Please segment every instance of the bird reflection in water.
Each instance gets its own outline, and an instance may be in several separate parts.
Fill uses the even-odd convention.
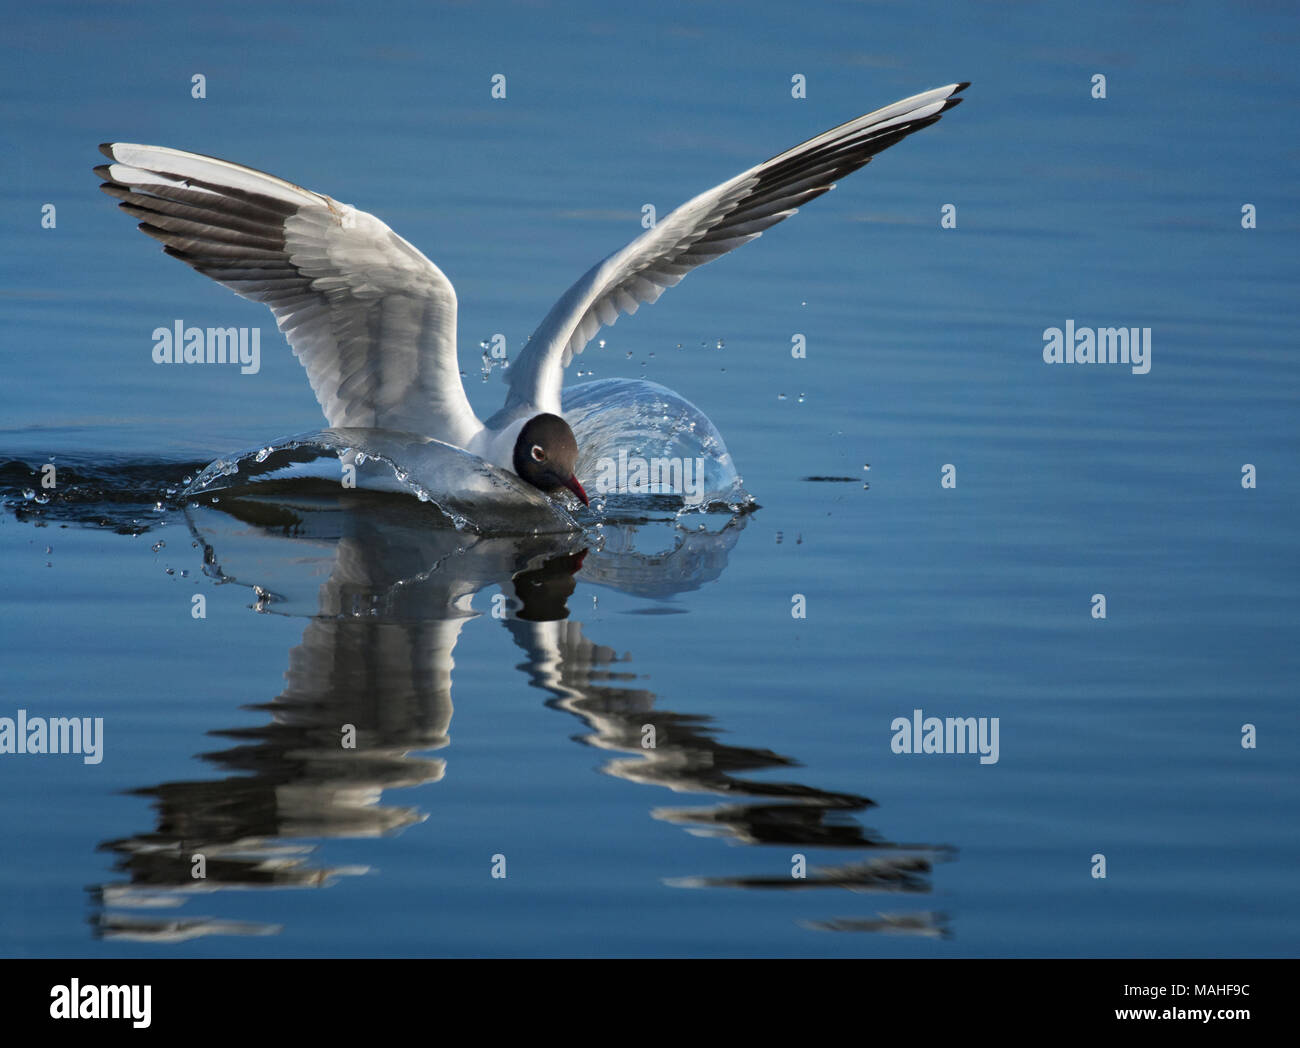
[[[606,526],[598,546],[583,534],[505,537],[478,536],[431,525],[431,510],[408,497],[327,491],[233,497],[186,511],[209,577],[254,588],[258,610],[308,617],[301,642],[289,651],[284,690],[269,702],[249,707],[267,716],[261,725],[214,731],[231,745],[200,755],[224,774],[216,779],[164,783],[136,791],[151,799],[157,815],[153,830],[104,843],[123,879],[96,887],[92,923],[99,936],[165,942],[216,934],[275,934],[276,925],[175,914],[186,898],[231,889],[320,887],[370,868],[320,865],[310,840],[379,837],[424,820],[418,807],[385,803],[384,790],[439,782],[447,769],[437,752],[449,743],[453,652],[478,592],[497,586],[508,596],[495,610],[526,657],[520,667],[550,707],[580,718],[589,730],[580,741],[611,754],[600,770],[623,781],[726,801],[710,807],[652,807],[651,815],[689,831],[771,849],[773,872],[765,876],[664,878],[672,886],[799,890],[832,889],[910,895],[928,893],[933,863],[952,856],[948,847],[886,842],[853,818],[874,804],[867,797],[747,774],[796,767],[797,761],[768,749],[724,744],[708,715],[668,709],[614,651],[589,639],[567,605],[580,579],[649,598],[685,592],[719,577],[747,518],[730,516],[715,530],[686,530],[668,519]],[[808,928],[937,936],[948,934],[943,914],[922,910],[807,920]],[[789,855],[802,849],[838,850],[853,858],[791,878]],[[667,547],[642,553],[662,532],[670,536]],[[203,879],[194,878],[196,860],[205,866]]]

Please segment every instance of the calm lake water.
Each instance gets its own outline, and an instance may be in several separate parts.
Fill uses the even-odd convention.
[[[11,19],[0,64],[8,158],[0,292],[0,654],[7,681],[0,717],[102,717],[103,758],[0,753],[0,953],[11,956],[1294,956],[1299,929],[1297,549],[1297,233],[1300,15],[1287,5],[965,6],[774,4],[657,5],[639,14],[509,3],[364,15],[348,4],[275,14],[258,4],[106,7],[51,3]],[[374,212],[438,263],[457,286],[466,387],[480,416],[501,404],[499,373],[483,381],[479,343],[503,333],[512,356],[558,295],[595,261],[639,233],[643,204],[664,213],[696,193],[840,121],[920,90],[969,78],[966,103],[765,235],[604,332],[579,361],[595,377],[645,377],[685,394],[723,433],[757,510],[675,517],[662,507],[585,534],[518,539],[449,532],[415,499],[312,493],[185,507],[162,494],[218,456],[323,425],[304,375],[265,311],[165,258],[95,186],[99,141],[167,144],[251,164]],[[185,324],[262,327],[261,371],[153,365],[151,331]],[[1044,363],[1044,331],[1067,326],[1150,328],[1150,367]],[[895,721],[920,716],[998,719],[998,756],[894,753]]]

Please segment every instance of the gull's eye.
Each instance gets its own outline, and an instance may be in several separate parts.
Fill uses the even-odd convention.
[[[544,461],[546,457],[545,452],[540,445],[533,445],[530,452],[533,459],[538,462]]]

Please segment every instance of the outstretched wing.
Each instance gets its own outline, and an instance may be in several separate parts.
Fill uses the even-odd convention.
[[[105,181],[101,189],[120,200],[119,207],[142,220],[139,229],[163,243],[166,252],[248,299],[268,304],[306,372],[330,426],[375,427],[408,430],[463,445],[480,427],[463,390],[456,354],[456,298],[451,283],[432,262],[373,215],[256,170],[210,157],[155,146],[115,143],[99,147],[113,162],[94,169]]]
[[[873,156],[916,131],[937,121],[942,113],[962,101],[956,95],[969,84],[959,83],[922,93],[850,121],[805,142],[691,199],[622,249],[597,264],[564,294],[534,333],[516,364],[505,373],[511,383],[505,411],[524,405],[559,413],[563,370],[603,325],[613,324],[620,314],[633,314],[641,303],[651,303],[690,271],[759,236],[762,231],[794,213],[799,206],[833,188],[835,180],[864,166]]]

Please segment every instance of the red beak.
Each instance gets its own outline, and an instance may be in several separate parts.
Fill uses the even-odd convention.
[[[580,483],[575,476],[571,476],[568,480],[563,482],[563,486],[571,491],[581,500],[584,505],[589,506],[589,499],[585,491]]]

